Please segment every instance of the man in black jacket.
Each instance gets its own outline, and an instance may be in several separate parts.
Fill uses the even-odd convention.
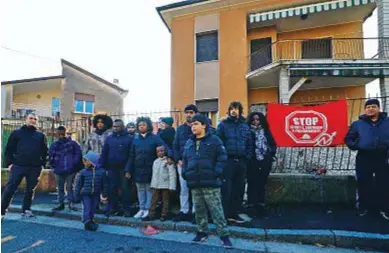
[[[1,215],[4,216],[16,190],[24,177],[26,178],[26,184],[25,193],[22,206],[23,216],[28,218],[34,216],[31,210],[31,204],[34,193],[42,168],[46,163],[48,149],[47,146],[46,136],[41,132],[37,131],[35,126],[38,120],[37,116],[33,114],[29,114],[26,120],[26,124],[19,129],[12,132],[8,140],[5,151],[6,166],[10,169],[10,175],[5,189],[2,195],[1,206]]]
[[[239,212],[242,207],[245,186],[245,182],[247,167],[247,163],[250,159],[252,155],[252,141],[251,132],[249,126],[245,123],[245,119],[242,115],[243,111],[243,107],[241,103],[236,101],[230,103],[228,110],[229,117],[220,123],[217,128],[217,134],[222,141],[227,151],[228,158],[226,166],[223,171],[223,180],[222,192],[224,213],[230,222],[243,223],[246,221],[239,216]]]

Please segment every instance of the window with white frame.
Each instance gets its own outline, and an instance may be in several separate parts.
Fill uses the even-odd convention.
[[[94,112],[94,97],[93,95],[81,94],[77,93],[75,94],[74,105],[74,112],[76,113],[93,114]]]

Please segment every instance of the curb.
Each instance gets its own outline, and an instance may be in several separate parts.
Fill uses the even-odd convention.
[[[342,248],[354,248],[379,250],[389,252],[389,234],[366,233],[362,232],[335,230],[324,230],[278,229],[244,228],[246,227],[228,226],[232,237],[257,241],[270,241],[309,244],[312,245],[318,244],[325,245],[331,245]],[[141,221],[135,218],[115,217],[108,218],[101,214],[96,214],[95,218],[98,223],[113,225],[136,227],[143,227],[150,225],[158,229],[182,232],[196,232],[196,225],[189,222],[181,222],[177,223],[170,221],[161,222],[159,221]],[[53,212],[50,208],[33,207],[32,210],[35,214],[43,216],[63,218],[73,220],[81,220],[82,212],[65,210],[60,212]],[[21,205],[11,205],[8,211],[21,213]],[[216,226],[210,223],[209,228],[210,234],[216,234]]]

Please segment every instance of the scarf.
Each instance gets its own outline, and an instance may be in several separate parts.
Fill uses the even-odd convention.
[[[267,139],[265,135],[264,129],[260,128],[256,128],[255,126],[251,126],[251,130],[255,133],[255,152],[256,158],[258,161],[262,161],[267,153],[268,151],[268,143]]]

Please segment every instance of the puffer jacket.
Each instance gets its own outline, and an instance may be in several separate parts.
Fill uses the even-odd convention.
[[[175,135],[173,145],[173,153],[175,161],[177,161],[182,160],[182,155],[184,151],[184,148],[186,143],[193,134],[191,128],[192,127],[185,123],[181,125],[176,129],[176,133]]]
[[[34,126],[27,126],[25,125],[18,129],[12,132],[8,140],[5,150],[5,160],[6,158],[5,166],[7,167],[12,164],[15,165],[29,167],[40,167],[46,165],[48,147],[47,149],[47,141],[46,137],[43,133],[38,131]]]
[[[172,149],[175,136],[176,131],[175,130],[173,127],[169,127],[165,129],[159,131],[158,134],[165,143],[170,149]]]
[[[176,171],[174,165],[167,165],[167,158],[165,157],[163,158],[158,158],[154,161],[153,165],[152,176],[151,184],[151,188],[160,189],[164,189],[175,190],[176,188],[176,182],[177,178]]]
[[[78,173],[75,184],[74,195],[77,201],[81,201],[81,196],[90,195],[98,195],[103,194],[103,196],[107,196],[108,192],[108,181],[105,170],[101,168],[85,168]]]
[[[168,157],[172,157],[172,152],[159,136],[150,132],[144,137],[140,134],[136,135],[133,140],[129,159],[126,166],[125,171],[131,173],[133,180],[138,183],[150,183],[152,178],[152,169],[154,160],[157,158],[156,148],[159,146],[164,146]]]
[[[114,133],[107,138],[103,147],[102,153],[100,157],[99,166],[105,169],[124,169],[128,161],[132,143],[133,138],[127,131],[123,131],[119,133]]]
[[[221,187],[222,184],[221,177],[225,163],[227,159],[227,155],[226,150],[218,136],[208,133],[203,139],[198,139],[194,136],[186,142],[183,158],[183,163],[182,176],[187,182],[188,187],[192,189],[207,187],[216,188]],[[197,141],[201,142],[197,148]]]
[[[49,153],[49,160],[51,168],[53,169],[55,174],[71,174],[77,172],[81,169],[80,164],[81,164],[82,154],[80,146],[74,141],[68,138],[64,137],[57,140],[50,146]]]
[[[222,141],[227,151],[228,157],[236,157],[250,159],[253,155],[253,147],[252,136],[250,128],[245,122],[245,120],[243,117],[239,117],[237,121],[232,117],[228,117],[227,119],[219,123],[216,133]]]
[[[113,133],[112,129],[107,129],[109,130],[104,131],[101,135],[95,132],[93,132],[88,136],[86,141],[85,142],[83,147],[83,151],[84,153],[88,153],[90,151],[97,152],[95,153],[101,154],[102,152],[103,147],[107,138]]]
[[[352,123],[348,132],[345,138],[345,142],[348,147],[352,150],[358,150],[359,153],[366,153],[373,152],[376,154],[388,155],[389,149],[389,119],[386,113],[380,113],[379,118],[376,122],[371,121],[370,118],[365,115],[360,116],[358,120]]]

